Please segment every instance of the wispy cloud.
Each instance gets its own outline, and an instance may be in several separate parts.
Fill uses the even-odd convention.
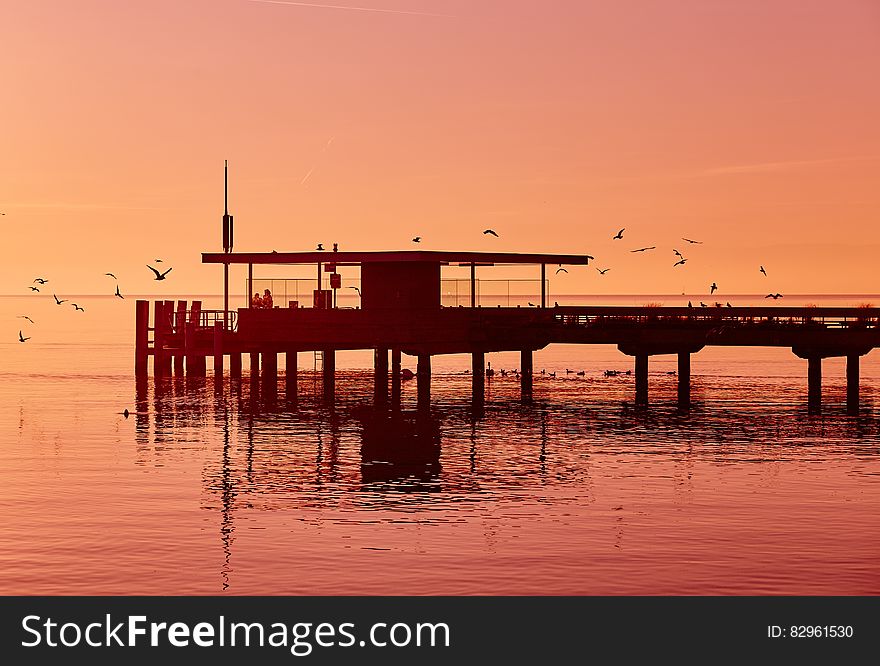
[[[872,161],[880,159],[880,155],[868,155],[866,156],[859,156],[804,160],[794,160],[734,165],[707,169],[704,173],[709,174],[758,173],[780,171],[820,165],[861,161]]]
[[[454,18],[453,15],[413,11],[389,9],[364,7],[332,5],[313,3],[296,2],[285,0],[247,0],[251,2],[266,4],[286,5],[298,7],[328,9],[355,11],[377,13],[445,18]]]

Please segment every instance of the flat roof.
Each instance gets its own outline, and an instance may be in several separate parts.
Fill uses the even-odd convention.
[[[202,263],[235,264],[300,264],[331,263],[339,265],[360,265],[370,263],[405,263],[426,262],[450,265],[498,265],[543,264],[587,265],[593,257],[589,255],[486,252],[414,251],[404,251],[352,252],[348,251],[272,252],[218,253],[202,253]]]

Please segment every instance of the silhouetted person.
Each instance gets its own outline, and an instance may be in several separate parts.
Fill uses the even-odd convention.
[[[262,307],[270,309],[273,307],[273,299],[270,291],[268,288],[264,290],[264,294],[262,298]]]
[[[263,307],[262,298],[258,292],[253,295],[251,303],[251,308],[259,309]]]

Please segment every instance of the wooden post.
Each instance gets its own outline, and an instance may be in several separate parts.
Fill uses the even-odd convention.
[[[476,277],[475,264],[476,263],[472,262],[470,268],[470,278],[471,296],[470,300],[471,308],[476,308],[476,295],[475,291],[476,285]]]
[[[199,350],[198,345],[197,333],[201,325],[201,301],[193,301],[190,313],[190,320],[193,326],[192,328],[193,372],[187,371],[187,373],[196,376],[206,376],[206,356],[202,350]],[[187,357],[187,364],[191,361]]]
[[[648,405],[648,355],[644,353],[640,353],[635,356],[635,368],[636,394],[635,401],[637,405]]]
[[[683,409],[690,407],[691,381],[690,382],[691,368],[691,363],[690,352],[682,351],[678,353],[678,368],[677,372],[678,384],[678,406]]]
[[[818,356],[812,356],[808,358],[808,411],[815,413],[821,411],[821,367],[822,359]]]
[[[428,410],[430,407],[431,366],[431,354],[419,354],[417,365],[417,405],[419,410]]]
[[[230,378],[234,380],[240,380],[242,376],[242,358],[240,350],[235,352],[230,352]]]
[[[485,353],[481,351],[472,352],[472,402],[476,404],[482,404],[485,400]]]
[[[179,300],[177,303],[177,308],[175,316],[174,327],[175,337],[178,342],[177,351],[173,356],[174,374],[179,377],[184,375],[184,357],[183,342],[185,338],[186,306],[186,300]]]
[[[148,363],[149,349],[148,345],[149,335],[149,302],[145,300],[136,300],[136,334],[135,367],[135,375],[137,379],[142,379],[147,377],[148,371]]]
[[[214,328],[213,350],[214,358],[214,379],[222,384],[224,370],[223,345],[224,325],[224,321],[215,321]]]
[[[335,399],[335,350],[326,348],[323,352],[323,394],[326,401],[332,403]]]
[[[388,400],[388,348],[377,348],[374,354],[374,401],[377,406],[383,406],[387,404]]]
[[[164,345],[164,328],[163,324],[164,316],[164,301],[154,301],[154,323],[153,327],[154,333],[153,363],[154,373],[154,377],[159,378],[165,376],[164,369],[164,360],[165,356]]]
[[[546,307],[546,265],[541,263],[541,307],[544,308]]]
[[[248,267],[248,284],[247,305],[248,309],[253,308],[253,297],[254,293],[253,288],[253,264],[249,262]]]
[[[262,352],[262,387],[265,396],[270,398],[277,395],[277,352],[274,350],[267,350]]]
[[[197,368],[198,364],[195,353],[195,344],[196,340],[195,327],[195,322],[190,320],[185,323],[184,346],[184,351],[186,358],[186,374],[191,377],[199,375]]]
[[[285,354],[285,372],[286,394],[288,401],[294,401],[297,399],[298,379],[298,355],[297,351],[288,349]]]
[[[250,354],[250,368],[249,370],[252,383],[259,379],[260,371],[260,357],[259,352],[251,351]]]
[[[399,409],[401,405],[401,353],[400,349],[392,349],[391,354],[391,394],[392,408]]]
[[[533,354],[532,350],[521,350],[521,366],[520,371],[521,393],[521,400],[527,402],[531,400],[533,391]]]
[[[859,409],[860,373],[860,359],[858,354],[849,354],[846,358],[847,402],[847,413],[850,415],[859,415]]]

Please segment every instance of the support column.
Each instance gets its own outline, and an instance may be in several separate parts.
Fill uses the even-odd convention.
[[[420,410],[428,410],[430,406],[431,365],[431,358],[430,354],[419,354],[417,366],[417,405]]]
[[[481,351],[472,353],[472,401],[476,404],[482,404],[485,400],[485,353]]]
[[[260,372],[260,357],[259,352],[253,351],[250,354],[250,381],[252,389],[258,389]]]
[[[323,393],[325,401],[333,403],[335,400],[335,350],[329,349],[323,350]]]
[[[222,383],[224,371],[223,344],[224,326],[223,321],[216,321],[214,325],[213,351],[214,361],[214,378],[217,383]]]
[[[532,397],[533,381],[533,354],[532,350],[521,350],[521,369],[520,367],[521,397],[522,401],[526,402],[530,401]]]
[[[298,353],[294,350],[287,350],[285,354],[285,368],[286,398],[291,402],[297,400],[298,380]]]
[[[186,372],[187,376],[196,376],[199,374],[198,367],[198,361],[195,352],[195,335],[196,325],[194,321],[187,321],[185,325],[184,342],[184,349],[186,357]]]
[[[690,398],[691,392],[691,356],[690,352],[678,352],[678,368],[677,372],[678,382],[678,406],[683,409],[690,407],[691,402]]]
[[[230,360],[230,379],[240,380],[242,376],[242,359],[241,352],[232,352],[229,354]]]
[[[859,415],[860,366],[860,359],[858,354],[847,355],[846,369],[847,391],[847,413],[850,415]]]
[[[546,265],[541,263],[541,308],[546,308]]]
[[[165,376],[164,368],[165,366],[165,353],[164,349],[165,339],[163,322],[164,316],[164,301],[154,301],[154,322],[153,326],[154,332],[154,358],[153,362],[154,372],[154,377],[158,378]]]
[[[387,405],[388,399],[388,349],[384,348],[379,348],[375,350],[374,359],[374,400],[377,406]]]
[[[393,409],[399,409],[401,404],[401,353],[400,349],[391,349],[391,400]]]
[[[640,353],[635,356],[635,371],[636,391],[635,404],[644,406],[648,404],[648,355],[644,353]]]
[[[808,410],[811,412],[819,412],[821,409],[821,365],[822,359],[818,356],[811,356],[808,360]]]
[[[263,392],[266,397],[274,397],[277,393],[277,352],[274,350],[262,351],[262,366],[261,370],[262,380],[262,386]]]
[[[145,300],[136,300],[136,328],[135,361],[135,375],[137,379],[142,379],[147,377],[148,369],[148,355],[149,302]]]

